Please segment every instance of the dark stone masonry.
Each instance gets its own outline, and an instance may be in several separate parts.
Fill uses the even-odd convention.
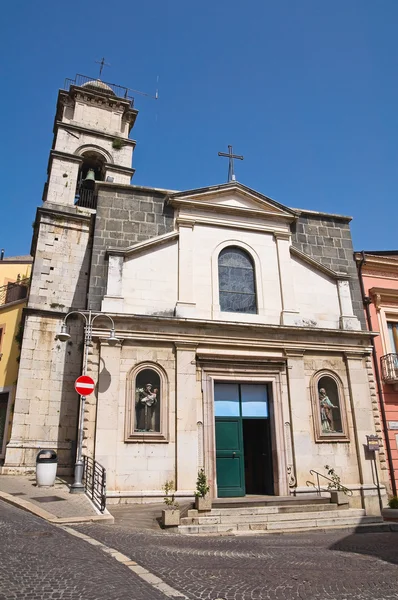
[[[331,216],[301,211],[301,215],[292,231],[292,243],[294,247],[308,255],[334,271],[346,273],[351,277],[350,284],[354,313],[360,321],[362,328],[365,329],[363,306],[356,265],[353,256],[353,248],[350,227],[349,228],[350,217]]]
[[[109,184],[106,190],[100,189],[98,194],[97,209],[93,243],[93,247],[88,304],[91,309],[100,310],[103,297],[106,291],[107,271],[107,265],[106,252],[107,248],[127,248],[139,242],[145,241],[173,230],[173,208],[165,205],[166,193],[150,189],[146,190],[124,189],[119,186],[109,189]]]

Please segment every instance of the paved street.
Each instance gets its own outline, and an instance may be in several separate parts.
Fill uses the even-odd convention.
[[[77,529],[119,550],[132,558],[191,599],[212,600],[272,600],[302,598],[308,600],[385,600],[398,598],[398,533],[370,533],[352,534],[348,532],[283,535],[208,537],[184,536],[160,532],[137,530],[119,508],[115,511],[116,525],[92,525],[76,526]]]
[[[72,531],[89,536],[105,544],[96,546],[34,516],[0,502],[0,600],[164,600],[174,596],[169,589],[167,596],[153,586],[158,578],[189,599],[212,600],[264,600],[302,598],[308,600],[381,600],[398,599],[398,533],[380,533],[350,534],[346,532],[322,534],[204,537],[180,536],[159,531],[139,529],[119,510],[115,525],[93,524],[74,526]],[[129,568],[130,562],[121,563],[127,557],[139,565]],[[115,554],[107,554],[110,548],[118,550],[126,556]],[[145,574],[139,577],[132,569]]]
[[[0,502],[0,600],[148,600],[165,600],[166,596],[155,589],[113,558],[96,548],[35,516]]]

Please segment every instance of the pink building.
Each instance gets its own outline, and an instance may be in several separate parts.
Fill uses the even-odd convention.
[[[377,392],[379,398],[382,432],[391,481],[392,494],[397,495],[398,473],[398,251],[367,251],[355,254],[363,296],[366,318],[369,330],[379,334],[374,337],[373,344],[373,357]]]

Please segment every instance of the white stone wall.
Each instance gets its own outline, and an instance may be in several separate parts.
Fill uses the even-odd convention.
[[[124,145],[121,149],[117,150],[112,147],[113,138],[109,137],[105,137],[100,134],[96,135],[95,132],[85,132],[87,131],[74,132],[77,137],[71,136],[65,128],[59,127],[57,132],[55,149],[58,151],[81,156],[87,146],[91,146],[93,151],[95,146],[99,146],[99,151],[103,150],[108,162],[112,162],[116,165],[122,166],[130,168],[132,163],[133,145]],[[115,137],[123,137],[120,133],[115,133]],[[86,150],[91,149],[87,147]]]
[[[105,133],[112,134],[123,137],[127,137],[125,128],[122,123],[123,109],[120,107],[111,108],[103,103],[92,103],[88,101],[81,100],[77,100],[74,107],[73,116],[68,112],[64,112],[64,121],[76,125],[94,129]]]
[[[338,294],[337,281],[329,278],[309,265],[292,256],[291,258],[291,271],[293,276],[297,310],[300,314],[299,318],[309,325],[317,327],[339,329],[340,308]]]
[[[79,308],[85,308],[89,268],[90,254],[88,245],[89,241],[90,221],[86,219],[69,218],[60,215],[55,217],[47,213],[41,215],[37,241],[36,252],[33,267],[31,287],[28,306],[32,308],[64,310],[70,307]]]
[[[160,314],[165,313],[169,315],[173,314],[177,298],[177,274],[178,244],[175,242],[168,245],[162,246],[155,251],[126,259],[123,266],[122,295],[124,299],[124,312],[128,313],[149,314]]]
[[[79,168],[79,163],[66,159],[55,158],[52,160],[48,183],[47,201],[62,205],[66,205],[73,206],[76,193],[76,186]]]
[[[255,322],[278,325],[285,324],[335,329],[339,329],[341,321],[341,308],[339,300],[338,282],[324,274],[314,266],[290,255],[288,238],[278,240],[272,232],[243,230],[238,232],[227,228],[197,224],[179,225],[179,241],[151,247],[126,256],[122,269],[122,285],[120,289],[117,312],[145,314],[171,314],[176,306],[176,316],[229,321]],[[240,247],[252,256],[255,269],[258,314],[221,313],[219,303],[218,276],[218,255],[223,248],[230,245]],[[115,296],[113,276],[109,273],[107,296]],[[117,306],[106,299],[103,305],[105,311]],[[345,302],[350,305],[350,297]]]
[[[58,474],[69,473],[74,459],[73,451],[76,432],[78,404],[79,398],[74,389],[74,382],[81,369],[81,346],[82,332],[80,322],[70,322],[71,339],[69,343],[60,343],[56,337],[60,329],[61,319],[54,317],[45,317],[37,315],[27,315],[25,323],[19,373],[16,394],[11,438],[6,451],[5,468],[13,472],[34,469],[37,454],[41,448],[51,448],[57,451],[59,458]]]
[[[109,373],[109,384],[99,388],[97,410],[97,421],[95,457],[107,470],[107,484],[111,497],[117,498],[120,496],[134,498],[162,496],[162,487],[167,479],[176,480],[176,400],[175,383],[176,371],[174,345],[169,344],[159,345],[147,343],[112,348],[106,345],[101,347],[101,369]],[[168,397],[164,389],[160,402],[168,402],[166,430],[166,440],[158,442],[125,442],[126,401],[135,405],[135,397],[127,396],[129,373],[138,363],[150,361],[160,365],[167,375]],[[188,417],[182,404],[177,420],[181,423],[185,423]],[[196,476],[196,471],[194,467],[193,471]]]

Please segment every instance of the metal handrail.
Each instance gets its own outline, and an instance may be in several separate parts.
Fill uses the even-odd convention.
[[[305,485],[309,486],[311,485],[317,489],[317,494],[321,496],[321,491],[325,492],[336,491],[342,491],[346,494],[353,496],[353,491],[340,484],[337,484],[329,477],[315,470],[310,470],[310,475],[316,475],[317,479],[317,485],[311,481],[307,481]],[[325,489],[321,488],[319,480],[320,476],[321,477],[332,483],[336,488],[329,486]]]
[[[82,458],[84,466],[83,471],[83,477],[82,481],[85,489],[85,493],[89,496],[95,506],[103,513],[106,507],[106,469],[96,461],[90,457],[84,455]]]

